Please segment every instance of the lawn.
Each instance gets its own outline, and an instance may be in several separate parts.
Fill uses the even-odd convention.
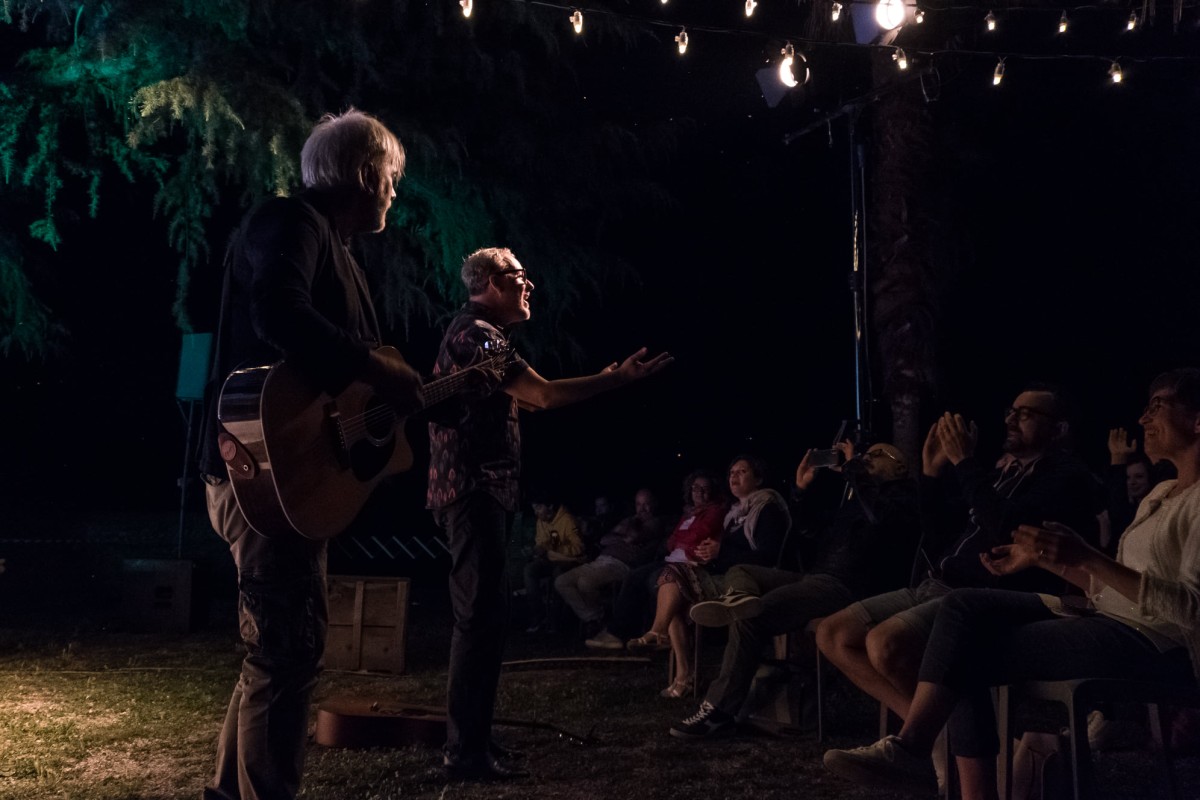
[[[0,581],[0,800],[195,800],[210,775],[218,731],[242,655],[234,623],[234,585],[227,554],[201,520],[191,527],[183,544],[206,588],[200,614],[188,633],[134,633],[120,614],[120,557],[171,557],[170,548],[151,549],[171,522],[148,518],[140,526],[126,516],[107,524],[92,521],[75,537],[87,544],[48,539],[29,545],[6,543],[8,570]],[[824,772],[820,758],[825,747],[862,745],[876,738],[877,706],[836,677],[828,688],[825,745],[812,733],[782,737],[746,734],[714,742],[684,742],[668,735],[669,725],[696,710],[697,701],[660,698],[667,672],[662,656],[649,660],[577,660],[591,656],[572,631],[555,637],[511,633],[500,688],[497,715],[542,726],[498,726],[497,739],[524,752],[532,778],[504,785],[445,784],[437,750],[427,747],[348,749],[310,745],[301,797],[325,800],[383,800],[421,798],[665,799],[888,798],[850,785]],[[442,705],[450,628],[442,577],[429,570],[415,574],[404,675],[327,671],[318,687],[314,711],[323,702],[349,698],[383,703]],[[1104,798],[1161,797],[1155,760],[1146,752],[1106,754],[1097,760]],[[721,633],[706,635],[702,674],[712,678],[721,658]],[[1185,758],[1179,771],[1189,798],[1200,795],[1200,771],[1195,758]],[[36,517],[16,528],[35,532],[54,521]],[[583,746],[560,737],[554,728],[590,738]]]

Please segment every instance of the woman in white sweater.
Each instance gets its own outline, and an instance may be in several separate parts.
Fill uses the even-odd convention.
[[[989,687],[1028,680],[1061,680],[1083,678],[1133,678],[1170,682],[1194,682],[1200,674],[1200,428],[1200,369],[1184,368],[1161,374],[1150,386],[1150,400],[1139,421],[1144,430],[1144,452],[1156,462],[1166,460],[1176,465],[1178,479],[1161,483],[1142,502],[1113,559],[1094,549],[1068,528],[1047,520],[1042,527],[1021,526],[1014,534],[1012,543],[983,556],[985,565],[999,576],[1034,567],[1052,571],[1084,590],[1089,601],[1085,609],[1044,595],[984,589],[957,590],[946,597],[926,650],[911,711],[900,732],[861,749],[827,751],[824,761],[829,770],[859,783],[933,789],[933,773],[928,755],[939,732],[945,724],[958,765],[963,800],[991,800],[997,796],[995,773],[998,742]]]

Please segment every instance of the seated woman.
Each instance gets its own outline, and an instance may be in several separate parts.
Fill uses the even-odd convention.
[[[1140,505],[1133,520],[1121,538],[1115,560],[1096,550],[1066,527],[1048,521],[1042,528],[1023,525],[1013,534],[1014,543],[980,556],[991,571],[1002,576],[1033,566],[1052,571],[1085,590],[1091,602],[1086,611],[1070,611],[1056,597],[987,589],[962,589],[945,596],[923,658],[915,697],[900,733],[863,748],[827,751],[824,764],[833,772],[856,781],[894,787],[902,783],[932,791],[933,776],[928,757],[939,730],[946,725],[959,770],[963,799],[996,798],[996,755],[999,747],[989,687],[1023,681],[1137,677],[1149,681],[1188,683],[1200,673],[1200,459],[1200,369],[1186,368],[1163,373],[1150,385],[1150,400],[1139,421],[1144,430],[1144,450],[1153,460],[1173,462],[1179,477],[1158,484]]]
[[[629,650],[661,648],[669,644],[674,654],[676,666],[675,680],[661,694],[665,697],[682,697],[692,692],[694,681],[687,624],[688,611],[693,603],[720,597],[724,590],[724,572],[738,564],[776,565],[791,521],[786,501],[776,490],[764,487],[766,472],[765,462],[755,456],[739,455],[730,464],[727,483],[735,501],[726,514],[719,530],[702,536],[689,536],[690,546],[679,546],[667,556],[666,564],[659,576],[655,618],[650,631],[626,644]]]

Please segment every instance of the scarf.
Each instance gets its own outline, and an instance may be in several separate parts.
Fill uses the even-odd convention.
[[[758,549],[754,536],[755,527],[759,516],[764,508],[770,504],[777,504],[783,512],[789,529],[791,525],[791,520],[787,505],[782,496],[775,489],[763,488],[755,491],[731,507],[724,520],[724,530],[728,531],[739,526],[743,528],[745,537],[753,551]]]

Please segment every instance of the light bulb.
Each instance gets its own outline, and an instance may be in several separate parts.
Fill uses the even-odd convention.
[[[780,63],[779,70],[779,78],[782,83],[789,88],[793,88],[799,84],[793,73],[792,68],[794,60],[794,47],[788,42],[781,51],[783,57]]]
[[[756,0],[746,0],[744,10],[745,8],[745,15],[747,18],[751,17],[754,11],[757,6]]]
[[[1108,71],[1108,74],[1114,84],[1121,83],[1123,79],[1123,75],[1122,70],[1118,62],[1113,61]]]
[[[463,15],[466,19],[471,16],[473,9],[473,0],[459,0],[459,5],[461,6]]]
[[[576,9],[570,16],[570,21],[576,34],[581,34],[583,27],[583,16],[580,10]]]
[[[1060,18],[1058,25],[1058,33],[1065,33],[1068,28],[1068,19],[1066,11],[1064,10]]]
[[[843,5],[839,2],[833,2],[831,10],[831,19],[835,22],[839,20],[841,13],[843,9]]]
[[[904,22],[906,8],[903,0],[878,0],[875,11],[875,18],[878,24],[886,30],[894,30]]]
[[[924,11],[918,8],[915,13],[915,20],[918,25],[924,22],[925,16]]]
[[[679,54],[681,55],[685,54],[688,46],[688,35],[685,29],[681,29],[680,33],[675,36],[674,39],[677,44]]]
[[[909,63],[903,49],[897,48],[892,57],[900,70],[907,70]]]
[[[1004,59],[1001,57],[996,66],[993,75],[993,86],[999,86],[1003,79],[1005,70]]]
[[[994,31],[996,28],[996,19],[992,11],[989,11],[985,18],[986,29],[989,31]]]
[[[1130,31],[1134,30],[1137,26],[1138,22],[1138,19],[1136,11],[1132,11],[1127,22],[1127,30]]]

